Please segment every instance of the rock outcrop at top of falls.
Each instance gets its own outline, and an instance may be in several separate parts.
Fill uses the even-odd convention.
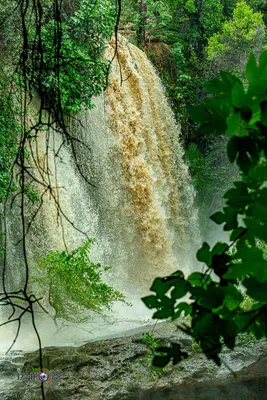
[[[165,372],[159,373],[153,372],[150,368],[151,357],[148,353],[148,349],[140,334],[132,336],[87,343],[79,347],[51,347],[43,350],[43,362],[45,370],[58,372],[57,379],[44,383],[46,400],[181,400],[234,400],[265,400],[267,396],[267,341],[254,342],[239,344],[233,352],[225,349],[221,356],[223,363],[219,369],[212,361],[208,361],[203,354],[192,350],[191,340],[186,336],[179,334],[173,325],[162,324],[155,327],[154,333],[156,338],[161,340],[161,343],[166,344],[168,340],[179,341],[190,354],[189,358],[175,366],[168,366]],[[40,381],[17,380],[17,368],[27,371],[38,370],[39,360],[37,351],[23,356],[18,356],[11,361],[0,359],[0,381],[7,380],[4,389],[0,389],[1,400],[41,400]]]

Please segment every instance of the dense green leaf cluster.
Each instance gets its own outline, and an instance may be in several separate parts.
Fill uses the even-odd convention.
[[[103,54],[107,41],[111,36],[114,30],[116,11],[112,0],[93,0],[89,2],[85,0],[77,0],[69,7],[67,1],[62,1],[61,9],[55,15],[55,5],[52,0],[35,2],[32,0],[17,6],[12,2],[0,2],[0,6],[4,10],[0,14],[3,18],[0,22],[0,36],[2,40],[2,51],[6,60],[21,74],[27,79],[30,93],[36,89],[44,102],[43,107],[55,113],[63,113],[65,117],[80,111],[82,107],[92,108],[92,97],[102,92],[106,85],[107,62],[103,58]],[[20,60],[19,64],[15,65]]]
[[[155,338],[155,334],[147,332],[142,334],[142,342],[147,346],[147,350],[144,358],[140,364],[140,360],[137,360],[136,365],[143,365],[147,367],[149,367],[149,374],[151,379],[155,379],[160,378],[163,374],[167,374],[167,369],[165,368],[161,368],[158,366],[151,363],[157,355],[156,349],[158,348],[160,344],[160,340]]]
[[[223,229],[230,232],[230,244],[218,242],[212,249],[206,242],[197,253],[197,259],[208,267],[204,273],[194,272],[186,280],[181,270],[166,278],[157,278],[150,289],[156,294],[143,298],[144,303],[150,308],[157,310],[153,317],[159,319],[170,318],[175,321],[181,314],[192,316],[191,326],[181,325],[181,329],[193,337],[206,355],[220,366],[220,354],[223,343],[231,349],[234,349],[236,336],[242,332],[253,333],[257,339],[267,336],[267,263],[266,254],[267,232],[267,142],[266,138],[267,128],[267,50],[261,54],[258,66],[253,55],[250,56],[246,69],[246,77],[250,84],[246,90],[240,79],[229,73],[221,72],[220,77],[206,83],[206,90],[214,96],[206,99],[204,104],[192,110],[192,116],[200,124],[198,132],[219,135],[225,132],[230,136],[227,149],[230,162],[238,165],[240,172],[240,180],[235,182],[233,187],[225,193],[226,204],[222,212],[217,212],[210,217],[218,224],[224,224]],[[165,354],[158,364],[165,365],[173,358],[174,363],[179,362],[185,355],[179,350],[172,347],[161,350]],[[249,310],[244,308],[242,287],[253,302]],[[178,300],[190,294],[190,303]]]
[[[243,67],[247,60],[248,55],[252,52],[257,56],[262,51],[266,40],[266,28],[263,21],[263,15],[259,12],[254,12],[245,1],[239,1],[234,9],[232,19],[224,22],[221,31],[215,33],[208,38],[207,55],[208,59],[213,61],[213,66],[216,70],[221,69],[230,71],[237,74],[242,77],[243,73]]]
[[[41,40],[43,48],[43,52],[42,56],[38,53],[38,49],[34,44],[36,40],[37,27],[31,31],[31,45],[30,50],[35,58],[36,62],[34,67],[35,71],[29,70],[29,81],[33,72],[37,88],[38,86],[39,73],[41,76],[44,94],[47,102],[47,106],[53,109],[60,101],[63,112],[67,115],[79,112],[83,106],[90,108],[93,106],[91,101],[92,97],[101,93],[106,84],[107,63],[103,58],[103,54],[107,40],[113,32],[115,20],[115,9],[111,0],[99,0],[89,1],[81,0],[75,3],[75,11],[69,15],[65,12],[65,17],[61,25],[61,47],[60,54],[55,53],[55,33],[57,22],[53,17],[52,12],[52,2],[47,2],[43,4],[45,16],[41,28]],[[54,66],[59,62],[60,64],[59,75],[57,75]],[[37,71],[40,64],[41,70]]]
[[[91,97],[101,93],[106,83],[107,63],[103,58],[103,54],[107,39],[110,38],[114,28],[115,14],[115,8],[110,0],[98,0],[90,1],[80,0],[76,6],[76,10],[72,15],[66,16],[61,28],[61,52],[59,61],[61,65],[59,77],[56,76],[53,67],[57,60],[54,58],[59,56],[54,53],[54,34],[56,22],[51,15],[51,10],[48,2],[46,5],[47,21],[43,24],[41,32],[41,37],[44,49],[43,60],[43,71],[41,71],[44,90],[46,91],[49,105],[53,108],[53,103],[59,102],[58,93],[58,87],[60,87],[60,99],[63,111],[67,114],[80,112],[82,106],[92,108]]]
[[[98,263],[92,262],[90,258],[90,250],[96,239],[89,239],[85,243],[68,254],[67,252],[49,251],[46,256],[39,260],[38,264],[32,267],[30,281],[33,291],[41,296],[45,293],[48,293],[48,301],[55,311],[55,319],[62,319],[73,322],[85,322],[88,318],[84,312],[90,310],[99,312],[103,311],[104,307],[110,308],[111,304],[115,301],[125,301],[125,296],[119,292],[114,290],[102,281],[102,274],[112,267],[103,267]]]

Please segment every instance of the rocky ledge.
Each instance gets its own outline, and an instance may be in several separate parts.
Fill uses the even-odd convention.
[[[45,396],[46,400],[164,400],[221,400],[267,400],[267,341],[256,342],[251,339],[241,341],[234,351],[224,350],[221,357],[223,366],[218,367],[199,352],[196,346],[192,346],[191,339],[177,332],[175,326],[166,324],[156,326],[154,332],[155,338],[165,345],[169,340],[173,342],[180,342],[190,354],[189,358],[174,366],[170,365],[162,371],[157,370],[150,366],[152,354],[140,333],[132,336],[118,338],[87,343],[79,347],[51,347],[43,349],[43,365],[50,375],[50,381],[44,383]],[[40,380],[31,379],[33,375],[26,376],[25,372],[33,374],[38,371],[39,365],[38,351],[26,354],[14,353],[12,357],[0,359],[0,381],[3,385],[0,389],[0,399],[5,400],[41,400]]]

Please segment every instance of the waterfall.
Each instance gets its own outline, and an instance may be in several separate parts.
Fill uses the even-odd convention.
[[[173,271],[178,267],[177,260],[186,270],[187,260],[197,237],[196,211],[193,204],[193,192],[187,168],[183,160],[183,151],[179,142],[180,128],[177,124],[166,98],[162,84],[153,66],[141,50],[130,44],[120,37],[117,57],[110,78],[111,84],[107,92],[107,101],[112,131],[118,142],[119,158],[130,203],[126,205],[124,213],[128,218],[137,233],[138,250],[141,259],[138,263],[141,267],[146,266],[146,276],[140,279],[155,277],[155,274],[162,274]],[[110,57],[113,52],[109,49]]]
[[[130,301],[138,298],[140,304],[134,308],[131,314],[137,316],[142,308],[140,296],[147,294],[154,278],[171,273],[179,268],[188,274],[198,239],[197,214],[194,204],[194,194],[187,167],[183,159],[184,154],[180,141],[180,130],[166,98],[163,86],[153,66],[143,52],[120,36],[117,55],[113,61],[109,78],[110,84],[105,93],[94,99],[95,108],[84,112],[78,119],[70,121],[70,133],[73,138],[72,145],[64,142],[60,133],[55,129],[45,133],[41,132],[33,144],[35,176],[41,181],[45,180],[53,189],[53,199],[48,192],[42,192],[42,185],[37,186],[42,199],[42,206],[32,224],[26,239],[30,264],[34,263],[49,250],[63,250],[65,246],[70,250],[82,244],[85,239],[85,234],[98,240],[98,245],[94,247],[92,254],[93,260],[113,267],[104,278],[116,289],[125,293]],[[24,270],[20,245],[15,244],[21,239],[21,232],[18,228],[18,210],[15,205],[8,220],[8,252],[9,272],[14,280],[18,272]],[[38,208],[38,204],[27,208],[27,222],[31,221]],[[115,44],[113,40],[106,51],[106,57],[110,59],[114,56]],[[120,317],[121,307],[116,310]],[[124,314],[131,313],[128,307]],[[36,165],[42,166],[37,171]]]

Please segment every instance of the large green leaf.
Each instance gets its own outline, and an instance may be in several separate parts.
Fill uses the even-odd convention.
[[[242,227],[238,227],[234,229],[231,234],[230,239],[232,242],[236,240],[239,237],[245,234],[248,231],[244,228]]]
[[[231,311],[232,311],[238,308],[240,304],[243,300],[243,297],[239,290],[233,285],[229,284],[228,286],[223,288],[224,294],[224,298],[223,302],[227,308]]]
[[[256,248],[244,246],[240,249],[235,256],[236,260],[243,260],[240,262],[230,267],[223,277],[227,279],[233,279],[237,278],[240,279],[248,275],[253,276],[258,279],[259,282],[267,281],[267,261],[264,260],[262,250]]]
[[[246,97],[242,83],[240,85],[239,81],[237,84],[236,82],[232,90],[232,102],[234,106],[240,108],[246,105]]]
[[[189,304],[184,302],[180,302],[175,308],[175,312],[173,316],[172,315],[172,320],[174,320],[180,317],[183,312],[184,314],[184,316],[190,315],[192,312],[192,306]]]
[[[204,85],[208,93],[217,95],[221,95],[225,93],[226,92],[226,88],[225,85],[222,80],[221,80],[217,78],[206,82]]]
[[[201,106],[197,106],[193,108],[190,108],[189,111],[190,116],[196,121],[202,123],[209,121],[210,117],[210,113],[207,110],[202,104]]]
[[[181,279],[175,281],[175,286],[173,290],[171,292],[171,297],[177,299],[178,299],[186,295],[188,291],[188,284],[185,280]]]
[[[259,58],[258,76],[258,80],[265,79],[266,79],[267,73],[267,50],[266,50],[262,52]]]
[[[253,181],[262,182],[266,182],[267,180],[267,165],[265,164],[259,164],[257,165],[251,169],[249,175]]]
[[[259,73],[258,74],[258,69],[256,61],[254,54],[250,54],[246,67],[246,77],[249,82],[253,83],[256,81],[257,81]]]
[[[142,298],[142,300],[146,306],[150,309],[155,308],[157,308],[161,306],[161,303],[157,297],[158,296],[149,295],[151,296],[149,296]]]
[[[237,210],[242,210],[246,207],[250,200],[250,197],[248,192],[248,188],[246,184],[242,182],[235,182],[235,184],[236,188],[233,188],[229,190],[225,193],[223,197],[227,199],[228,199],[227,204],[228,205]]]
[[[193,272],[187,279],[187,280],[191,285],[193,287],[202,287],[205,283],[206,285],[211,282],[211,278],[206,276],[205,274],[198,272]]]
[[[215,135],[224,134],[227,128],[226,122],[224,121],[212,119],[209,120],[209,121],[202,124],[198,129],[198,133],[201,134],[213,134]]]
[[[260,103],[261,113],[261,121],[264,126],[267,126],[267,100],[265,100]]]
[[[232,74],[228,72],[222,71],[220,73],[221,78],[224,83],[227,90],[232,91],[233,88],[235,84],[239,84],[242,85],[242,84],[241,80]]]
[[[235,229],[237,226],[237,211],[232,207],[228,206],[224,208],[225,220],[226,222],[223,229],[226,230],[226,231]]]
[[[249,136],[249,132],[247,130],[248,125],[245,123],[249,122],[253,115],[253,112],[250,107],[244,106],[240,109],[240,114],[244,122],[241,121],[241,123],[244,133],[243,131],[241,135],[241,129],[239,129],[239,136]],[[247,103],[247,97],[244,101]]]
[[[210,246],[205,242],[200,250],[198,250],[197,254],[197,258],[200,262],[204,262],[209,266],[210,266],[212,259],[210,251],[209,252]]]
[[[221,242],[217,242],[213,248],[211,252],[212,257],[217,254],[218,255],[220,255],[225,252],[225,251],[228,247],[228,244]]]
[[[256,300],[263,302],[267,302],[267,292],[266,288],[267,284],[267,272],[266,275],[266,280],[262,282],[260,282],[255,278],[253,277],[245,278],[242,283],[247,289],[246,294]]]
[[[228,107],[226,107],[224,101],[219,99],[218,99],[209,98],[205,99],[205,105],[206,107],[209,111],[210,117],[208,118],[216,121],[220,121],[224,123],[226,118],[227,118],[229,110],[228,111]]]
[[[153,283],[150,289],[151,291],[156,292],[159,297],[160,297],[164,296],[167,291],[172,287],[174,286],[176,281],[180,282],[181,278],[174,276],[169,276],[171,277],[160,278],[156,278]]]
[[[223,224],[221,223],[225,222],[225,217],[224,213],[220,212],[217,212],[213,214],[210,218],[212,220],[217,224]]]
[[[247,213],[248,216],[253,216],[253,217],[261,219],[266,225],[267,223],[267,219],[266,206],[258,201],[255,201],[254,204],[250,205],[250,206]]]
[[[208,288],[205,292],[203,296],[198,299],[197,303],[203,307],[210,309],[216,308],[220,306],[222,304],[224,297],[224,293],[223,289],[217,286],[213,286]]]
[[[173,316],[174,314],[173,308],[168,307],[164,307],[164,308],[159,310],[154,313],[152,318],[155,319],[165,319]]]
[[[199,317],[198,317],[196,321],[192,320],[192,326],[194,330],[195,336],[196,339],[200,339],[204,337],[208,334],[210,335],[210,338],[217,337],[219,336],[217,324],[215,323],[219,321],[219,317],[217,315],[213,314],[210,312],[206,312],[206,313]]]
[[[227,154],[229,159],[231,163],[235,163],[233,162],[237,160],[236,159],[238,154],[239,148],[239,142],[238,138],[234,136],[229,141],[227,145]]]
[[[230,136],[233,134],[238,132],[240,126],[241,118],[240,113],[238,112],[234,112],[227,120],[227,125],[226,134]]]
[[[244,221],[249,231],[253,233],[254,236],[262,240],[267,243],[267,228],[266,226],[262,226],[259,221],[256,220],[251,218],[245,218]]]

